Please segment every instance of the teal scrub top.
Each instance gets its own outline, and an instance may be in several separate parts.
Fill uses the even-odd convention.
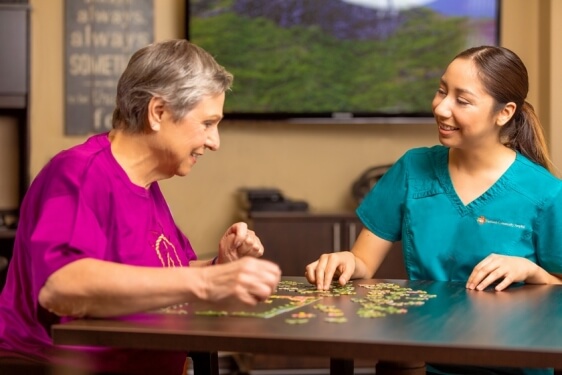
[[[402,241],[405,266],[411,280],[466,281],[476,264],[492,253],[522,257],[530,260],[551,273],[562,273],[562,181],[518,152],[515,160],[506,172],[489,190],[467,205],[463,204],[455,192],[448,170],[448,148],[440,145],[429,148],[418,148],[409,151],[395,163],[375,185],[362,201],[356,212],[366,228],[376,235],[389,241]],[[428,365],[427,374],[553,374],[552,369],[485,368]]]
[[[562,182],[545,169],[518,153],[515,160],[506,172],[489,190],[467,205],[463,204],[455,192],[448,171],[448,148],[439,145],[429,148],[418,148],[409,151],[395,163],[375,185],[361,203],[356,212],[366,228],[381,238],[391,241],[402,241],[405,265],[411,280],[466,281],[476,264],[492,253],[526,258],[552,273],[562,273]]]

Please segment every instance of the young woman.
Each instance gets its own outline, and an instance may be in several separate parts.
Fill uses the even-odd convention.
[[[395,241],[402,241],[405,264],[410,279],[465,281],[468,289],[481,290],[490,287],[500,291],[517,282],[540,284],[562,284],[562,194],[562,182],[550,172],[552,168],[539,121],[531,105],[526,102],[528,79],[526,68],[518,56],[506,48],[483,46],[466,50],[454,58],[443,75],[432,104],[441,145],[410,150],[400,158],[367,195],[356,211],[365,226],[350,252],[325,254],[306,268],[306,278],[320,289],[326,289],[335,277],[342,285],[352,278],[371,278]],[[472,368],[464,373],[522,373],[523,370],[511,369],[476,370]],[[430,367],[427,372],[444,373],[463,373],[443,371]]]

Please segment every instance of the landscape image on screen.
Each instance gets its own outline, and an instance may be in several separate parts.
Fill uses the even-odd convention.
[[[273,117],[332,117],[338,114],[349,114],[355,117],[383,116],[430,116],[432,100],[445,67],[457,53],[471,46],[498,44],[498,0],[187,0],[187,38],[210,52],[222,66],[234,74],[234,83],[225,103],[225,115]]]

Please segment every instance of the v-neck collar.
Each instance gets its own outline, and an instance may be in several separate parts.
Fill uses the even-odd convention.
[[[438,180],[445,193],[462,216],[469,214],[486,203],[489,200],[506,190],[515,164],[520,158],[520,154],[516,151],[516,157],[509,167],[491,187],[478,197],[465,205],[460,198],[454,188],[449,171],[448,164],[449,148],[443,147],[441,152],[436,155],[435,172]]]

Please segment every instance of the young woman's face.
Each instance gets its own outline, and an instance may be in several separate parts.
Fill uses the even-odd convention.
[[[478,72],[472,60],[456,58],[448,67],[441,79],[440,84],[432,103],[433,113],[437,122],[440,142],[447,147],[470,149],[500,143],[499,136],[500,126],[496,125],[497,115],[494,111],[495,101],[485,90],[479,77]]]
[[[166,121],[162,123],[161,132],[160,136],[164,138],[163,141],[166,146],[163,163],[168,168],[172,169],[170,172],[176,175],[183,176],[189,173],[197,161],[198,157],[203,155],[206,149],[214,151],[218,150],[220,146],[220,141],[218,125],[223,116],[223,109],[225,98],[225,93],[218,95],[205,97],[190,111],[179,121],[174,123],[170,114],[166,113],[165,117]]]

